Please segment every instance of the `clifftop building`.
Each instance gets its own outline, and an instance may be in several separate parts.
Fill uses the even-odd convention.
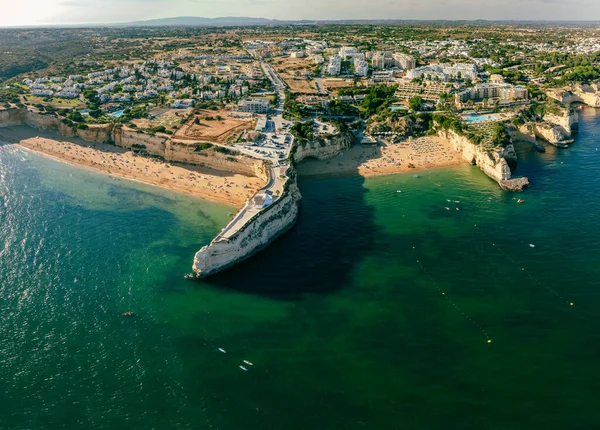
[[[467,101],[470,100],[480,101],[486,99],[513,100],[528,100],[528,91],[526,87],[516,86],[509,84],[478,84],[472,88],[456,93],[455,98],[456,104],[458,105]]]

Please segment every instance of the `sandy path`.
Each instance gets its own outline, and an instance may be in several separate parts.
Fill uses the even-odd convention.
[[[17,143],[26,148],[70,164],[95,170],[115,176],[138,181],[214,201],[240,206],[264,184],[260,179],[201,167],[174,163],[166,163],[158,159],[138,156],[127,150],[110,145],[85,143],[79,139],[67,139],[54,132],[34,130],[28,127],[19,126],[0,129],[0,141]]]

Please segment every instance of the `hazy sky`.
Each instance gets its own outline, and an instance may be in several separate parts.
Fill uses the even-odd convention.
[[[285,19],[373,19],[381,18],[396,19],[491,19],[600,20],[600,0],[0,0],[0,26],[15,25],[103,23],[130,21],[165,17],[186,16],[218,17],[223,16],[243,16]]]

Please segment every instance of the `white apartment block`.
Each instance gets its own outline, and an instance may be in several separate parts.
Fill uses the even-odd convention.
[[[367,61],[363,59],[358,59],[357,57],[354,61],[355,74],[361,76],[366,76],[368,75],[369,67]]]
[[[341,70],[341,57],[336,55],[336,56],[331,57],[327,68],[327,73],[332,76],[336,76],[340,74]]]
[[[400,67],[405,70],[410,70],[415,68],[416,64],[414,57],[411,56],[406,54],[400,53],[396,53],[392,55],[395,63],[395,66]]]
[[[509,84],[479,84],[471,88],[460,92],[455,95],[455,99],[457,103],[462,103],[471,100],[495,99],[506,100],[515,100],[520,99],[524,100],[528,99],[528,91],[526,87],[516,86]]]
[[[338,55],[344,60],[345,60],[349,57],[353,57],[354,55],[359,54],[359,50],[357,48],[353,47],[344,47],[340,48],[339,53]]]
[[[386,68],[394,66],[394,59],[391,52],[377,52],[373,54],[372,61],[374,69],[384,70]]]
[[[251,99],[247,100],[243,100],[238,103],[238,111],[245,112],[255,113],[260,114],[264,114],[268,113],[270,106],[268,101],[260,99]]]
[[[414,79],[422,77],[432,80],[437,78],[441,81],[446,81],[452,77],[466,79],[475,79],[477,76],[477,70],[475,64],[463,63],[459,63],[455,64],[448,64],[430,65],[413,69],[407,72],[407,79]]]

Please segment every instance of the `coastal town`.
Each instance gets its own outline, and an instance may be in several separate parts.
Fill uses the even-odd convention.
[[[518,163],[515,146],[525,144],[543,152],[545,143],[568,149],[577,130],[577,105],[600,106],[599,35],[576,27],[535,27],[506,25],[473,28],[458,26],[431,30],[421,26],[359,27],[245,27],[186,30],[185,38],[166,28],[159,37],[146,38],[113,29],[107,34],[72,29],[72,34],[88,38],[90,52],[29,70],[11,69],[0,87],[0,120],[7,129],[0,132],[0,138],[75,164],[241,207],[217,238],[195,255],[194,270],[199,276],[207,276],[254,253],[294,224],[300,197],[295,176],[382,175],[470,162],[507,190],[520,191],[530,183],[512,172]],[[273,212],[282,220],[274,229],[265,228],[265,223],[273,223]],[[30,37],[38,30],[20,30],[21,36]],[[145,49],[133,49],[136,43],[144,43]]]

